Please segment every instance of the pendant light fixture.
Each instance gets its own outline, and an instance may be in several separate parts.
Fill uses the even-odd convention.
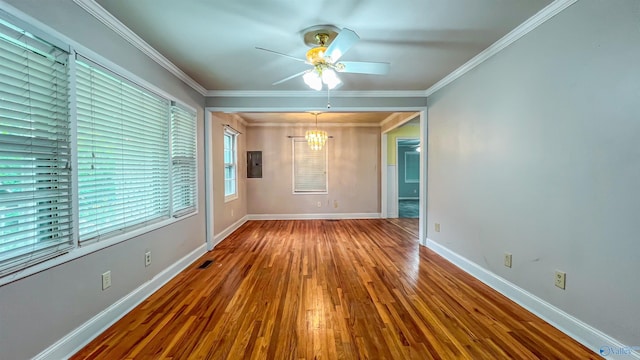
[[[315,112],[315,129],[306,131],[305,135],[305,139],[306,139],[310,148],[315,151],[321,150],[325,144],[328,138],[327,132],[318,129],[318,114],[319,113]]]

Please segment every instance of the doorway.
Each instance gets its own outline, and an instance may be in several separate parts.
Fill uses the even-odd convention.
[[[420,174],[420,141],[419,137],[398,137],[396,140],[396,190],[398,206],[398,218],[404,218],[419,219],[419,196]]]
[[[403,227],[412,227],[420,244],[425,245],[426,239],[427,210],[426,206],[427,202],[427,126],[426,111],[411,114],[402,121],[397,122],[397,125],[386,129],[382,134],[382,202],[382,217],[403,225]],[[400,206],[405,204],[414,209],[417,202],[417,218],[411,217],[398,217],[402,216],[416,216],[412,213],[406,215],[404,209],[400,215]],[[402,167],[405,158],[411,161],[417,157],[418,161],[417,169],[412,166],[408,170]],[[398,145],[411,147],[406,151],[411,155],[398,155]],[[411,185],[406,193],[403,189],[402,181]]]

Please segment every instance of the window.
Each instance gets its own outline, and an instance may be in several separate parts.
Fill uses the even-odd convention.
[[[419,183],[419,163],[420,153],[415,151],[408,151],[404,153],[405,183]]]
[[[81,242],[100,237],[116,231],[122,231],[164,218],[169,217],[169,139],[169,105],[167,101],[85,60],[76,62],[77,76],[78,150],[79,232]]]
[[[231,200],[237,198],[237,132],[225,126],[224,135],[224,178],[225,200]]]
[[[68,70],[68,53],[0,19],[0,143],[0,276],[23,268],[69,251],[73,246],[72,228],[71,167]]]
[[[174,216],[182,216],[196,211],[197,185],[196,142],[196,114],[175,105],[171,109],[171,148],[172,170],[172,211]]]
[[[328,143],[320,150],[312,150],[305,140],[297,139],[292,139],[293,153],[293,194],[328,193],[327,152]]]
[[[167,98],[136,84],[81,56],[53,45],[6,21],[10,16],[1,13],[0,21],[0,285],[12,274],[21,277],[73,258],[74,249],[114,235],[122,235],[102,244],[110,245],[131,237],[142,231],[169,223],[171,218],[193,213],[197,210],[197,177],[196,114],[170,102]]]

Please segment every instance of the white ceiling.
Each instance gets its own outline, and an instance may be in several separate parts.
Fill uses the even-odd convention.
[[[96,0],[100,5],[207,90],[230,91],[283,91],[308,90],[300,77],[273,87],[273,82],[306,69],[306,64],[255,49],[256,45],[301,58],[309,48],[303,43],[300,31],[313,25],[326,24],[349,28],[358,33],[362,39],[341,59],[351,61],[371,61],[392,63],[389,75],[340,74],[344,84],[340,91],[408,91],[425,90],[462,65],[549,4],[551,0],[345,0],[338,1],[250,0]]]

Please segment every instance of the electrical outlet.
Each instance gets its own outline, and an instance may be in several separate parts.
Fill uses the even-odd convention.
[[[338,208],[338,201],[336,200],[335,199],[333,204],[334,208]]]
[[[145,267],[147,267],[151,265],[151,251],[147,251],[146,253],[145,251]]]
[[[436,232],[440,232],[440,225],[439,223],[435,223],[435,230]]]
[[[102,290],[105,290],[111,286],[111,273],[112,272],[108,271],[102,274]]]
[[[561,271],[555,271],[555,286],[559,288],[564,290],[565,289],[566,281],[566,273]]]
[[[322,202],[320,201],[317,202],[317,207],[322,207]]]
[[[511,268],[512,266],[512,254],[508,253],[505,253],[504,256],[504,266],[507,267]]]
[[[234,209],[231,209],[231,215],[233,218],[234,214]]]

